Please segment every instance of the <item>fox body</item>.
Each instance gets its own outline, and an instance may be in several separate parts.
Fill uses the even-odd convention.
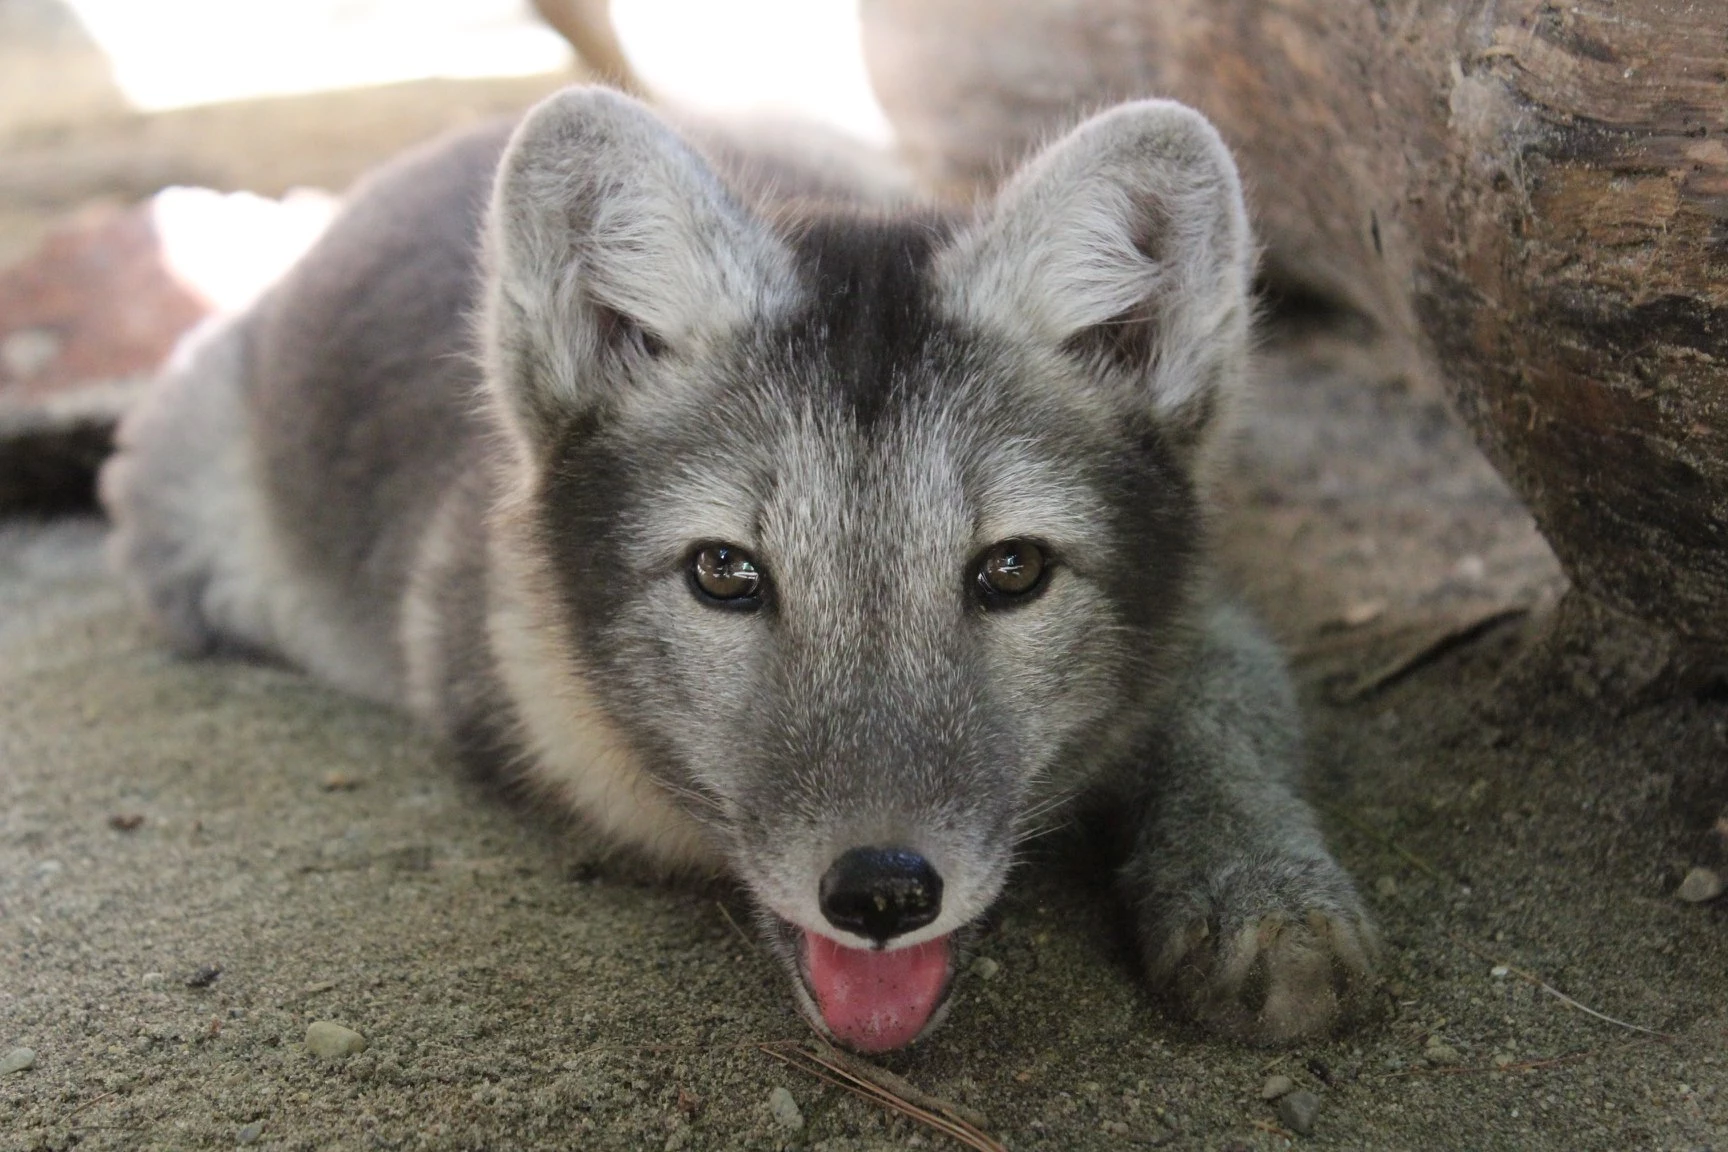
[[[1334,1026],[1361,1000],[1374,943],[1359,901],[1297,794],[1298,728],[1282,665],[1247,617],[1215,591],[1206,565],[1207,461],[1246,373],[1252,245],[1231,157],[1199,114],[1165,101],[1125,105],[1088,121],[1033,160],[991,201],[963,214],[918,207],[887,177],[842,155],[763,149],[677,131],[640,104],[600,89],[570,89],[509,126],[481,130],[408,156],[363,183],[322,241],[257,306],[188,344],[126,426],[101,480],[121,572],[183,650],[237,649],[280,656],[347,690],[413,711],[456,743],[578,813],[597,836],[669,867],[728,870],[751,896],[807,1016],[823,1031],[866,1051],[911,1043],[942,1016],[967,933],[1000,894],[1019,844],[1069,805],[1096,800],[1115,812],[1124,847],[1119,881],[1151,976],[1197,1019],[1248,1041],[1271,1042]]]

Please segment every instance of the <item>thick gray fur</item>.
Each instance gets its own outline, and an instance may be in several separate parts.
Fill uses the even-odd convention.
[[[1235,168],[1214,130],[1192,110],[1152,100],[1105,112],[1046,149],[992,202],[959,219],[913,205],[893,170],[836,145],[792,149],[672,127],[626,97],[578,88],[548,99],[515,128],[490,127],[409,155],[365,182],[317,248],[256,307],[193,340],[126,426],[102,481],[119,565],[138,598],[183,650],[237,649],[284,658],[348,690],[413,711],[459,744],[582,816],[598,837],[669,867],[730,871],[754,897],[806,1011],[819,1024],[795,960],[796,929],[822,929],[816,881],[839,851],[885,842],[921,851],[945,878],[942,917],[903,943],[966,929],[994,903],[1023,840],[1091,800],[1126,817],[1121,881],[1152,976],[1200,1021],[1255,1043],[1329,1030],[1362,1004],[1375,945],[1361,904],[1296,793],[1300,738],[1282,664],[1247,616],[1215,592],[1206,563],[1207,463],[1246,375],[1253,253]],[[971,566],[991,543],[1035,538],[1058,560],[1041,597],[994,610],[976,600]],[[686,578],[692,550],[717,541],[748,549],[770,574],[763,608],[742,613],[699,602]]]

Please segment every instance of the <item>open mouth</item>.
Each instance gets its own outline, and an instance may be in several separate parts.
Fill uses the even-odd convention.
[[[852,948],[816,933],[783,923],[782,931],[793,938],[798,970],[806,992],[824,1028],[839,1042],[863,1053],[878,1053],[904,1047],[923,1035],[941,1018],[952,986],[957,958],[953,933],[899,949]]]

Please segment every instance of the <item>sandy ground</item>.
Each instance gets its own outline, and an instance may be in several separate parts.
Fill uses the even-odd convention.
[[[340,1148],[865,1149],[956,1146],[769,1058],[759,1044],[807,1037],[777,967],[733,925],[745,917],[725,889],[664,888],[602,863],[562,828],[470,779],[407,723],[278,668],[172,659],[143,628],[104,569],[97,521],[0,522],[0,1055],[30,1047],[35,1066],[0,1076],[0,1149],[176,1147]],[[1303,339],[1273,347],[1264,392],[1230,473],[1221,538],[1229,569],[1289,647],[1309,709],[1312,790],[1337,848],[1371,898],[1385,937],[1387,988],[1379,1017],[1350,1035],[1277,1052],[1246,1051],[1171,1021],[1136,976],[1107,890],[1076,834],[1041,844],[1010,895],[946,1026],[926,1044],[884,1062],[925,1090],[978,1109],[1008,1148],[1728,1149],[1728,907],[1680,903],[1672,892],[1699,833],[1728,798],[1728,693],[1643,702],[1545,656],[1537,637],[1563,582],[1527,518],[1439,405],[1386,378],[1370,355]],[[138,196],[168,176],[274,191],[295,183],[340,183],[368,160],[446,125],[531,99],[546,81],[420,86],[137,118],[83,96],[76,126],[0,121],[0,256],[21,252],[51,214],[95,196]],[[1311,1137],[1294,1135],[1260,1091],[1277,1074],[1321,1099]],[[358,1029],[370,1046],[343,1062],[308,1056],[301,1042],[317,1019]],[[1510,610],[1515,614],[1400,677],[1389,673],[1443,637]],[[787,1088],[803,1115],[796,1131],[770,1113],[772,1089]]]
[[[0,542],[0,1049],[34,1048],[36,1067],[0,1078],[0,1148],[257,1147],[938,1148],[942,1139],[772,1061],[756,1045],[805,1035],[775,966],[730,923],[727,892],[646,885],[596,863],[559,828],[473,782],[404,722],[280,669],[171,659],[130,613],[100,560],[100,523],[7,524]],[[1132,971],[1107,890],[1074,844],[1050,843],[1027,868],[981,951],[998,971],[966,980],[949,1024],[925,1045],[886,1061],[924,1089],[977,1108],[1012,1149],[1275,1148],[1294,1141],[1338,1148],[1696,1149],[1728,1146],[1728,916],[1671,898],[1676,873],[1728,760],[1728,704],[1707,698],[1632,708],[1566,688],[1534,705],[1493,696],[1502,669],[1527,649],[1535,624],[1510,623],[1352,704],[1363,678],[1430,634],[1503,605],[1545,603],[1559,581],[1522,514],[1441,413],[1397,384],[1285,363],[1240,454],[1224,536],[1232,567],[1294,650],[1311,710],[1313,789],[1344,858],[1372,896],[1388,944],[1383,1016],[1351,1035],[1269,1054],[1212,1040],[1168,1019]],[[1259,1091],[1277,1073],[1321,1097],[1312,1137],[1292,1137]],[[370,1047],[343,1063],[308,1056],[301,1043],[311,1021],[334,1020],[364,1033]],[[770,1116],[773,1087],[789,1088],[805,1120],[795,1133]],[[1384,615],[1351,630],[1336,619],[1378,599]],[[1607,1023],[1543,991],[1533,978],[1622,1023]]]

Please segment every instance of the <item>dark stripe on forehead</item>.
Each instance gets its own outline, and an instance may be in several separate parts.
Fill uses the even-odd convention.
[[[783,333],[787,349],[806,371],[816,369],[822,378],[814,383],[865,423],[874,422],[891,400],[893,387],[930,379],[931,358],[943,340],[945,326],[931,307],[929,267],[950,230],[938,217],[887,220],[831,217],[804,221],[790,237],[810,299],[808,306],[789,321]],[[925,365],[925,372],[909,371],[915,365]]]

